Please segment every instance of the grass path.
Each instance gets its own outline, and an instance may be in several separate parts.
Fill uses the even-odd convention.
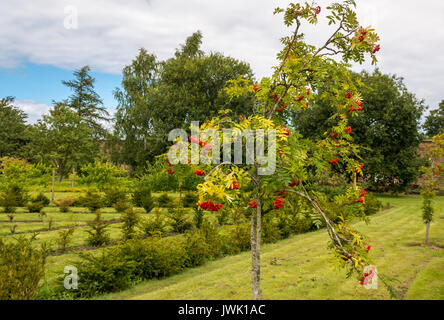
[[[383,198],[384,203],[389,201],[393,208],[373,216],[369,225],[359,221],[355,226],[372,240],[372,258],[379,271],[400,281],[393,284],[405,299],[444,299],[444,198],[439,198],[436,202],[437,211],[431,227],[431,242],[433,246],[427,248],[422,245],[425,233],[425,227],[421,219],[421,201],[420,197],[410,197]],[[263,299],[389,299],[389,294],[380,283],[378,290],[368,290],[359,285],[357,278],[346,279],[344,271],[335,269],[331,261],[332,256],[326,248],[328,239],[325,229],[308,234],[298,235],[275,244],[265,245],[262,252],[262,287]],[[250,252],[210,262],[201,267],[189,270],[167,279],[147,281],[127,291],[98,297],[104,299],[251,299],[250,280]]]

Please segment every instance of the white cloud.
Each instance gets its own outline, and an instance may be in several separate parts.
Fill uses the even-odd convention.
[[[14,105],[18,107],[28,115],[27,122],[30,123],[36,123],[38,119],[40,119],[43,114],[47,114],[49,112],[50,106],[44,104],[38,103],[32,100],[16,100],[15,102],[14,100]]]
[[[140,47],[144,47],[162,59],[170,57],[187,36],[199,29],[204,33],[204,50],[218,51],[249,62],[258,77],[269,75],[280,47],[279,38],[287,33],[280,16],[272,15],[274,7],[286,5],[289,1],[247,0],[146,0],[99,0],[95,1],[79,0],[46,0],[36,1],[19,0],[0,2],[0,12],[4,13],[0,22],[0,68],[15,68],[24,61],[72,69],[88,64],[95,70],[116,74],[133,59]],[[444,39],[443,24],[444,1],[432,0],[421,3],[415,0],[374,0],[370,1],[358,0],[358,14],[364,26],[371,24],[377,27],[381,36],[380,69],[386,73],[395,73],[403,77],[410,90],[416,93],[432,107],[436,107],[444,95],[440,89],[444,80]],[[67,15],[64,10],[66,6],[74,6],[78,11],[78,30],[64,29],[64,21]],[[314,43],[319,43],[326,35],[327,27],[322,25],[315,31],[310,28],[306,35]],[[325,14],[325,6],[333,1],[319,0]]]

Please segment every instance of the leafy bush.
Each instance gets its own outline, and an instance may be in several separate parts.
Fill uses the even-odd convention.
[[[54,201],[54,204],[59,208],[60,212],[64,213],[69,212],[70,209],[69,208],[74,205],[75,201],[75,200],[71,198],[66,198],[68,199],[63,199],[59,201]]]
[[[110,188],[105,191],[105,194],[104,205],[108,207],[112,207],[120,201],[121,202],[127,202],[127,195],[124,191],[117,188]]]
[[[229,234],[228,241],[230,250],[225,253],[227,254],[233,254],[251,249],[251,224],[240,224],[231,229]]]
[[[382,202],[377,199],[372,193],[367,193],[365,197],[364,207],[364,211],[367,216],[370,215],[372,215],[376,213],[381,209],[383,208],[383,206]]]
[[[50,199],[47,197],[41,192],[38,195],[32,198],[31,197],[31,202],[37,203],[35,202],[41,202],[44,206],[48,206],[50,203]]]
[[[87,297],[103,293],[123,290],[128,288],[133,284],[135,284],[134,277],[135,269],[138,267],[136,261],[130,261],[123,258],[119,250],[112,249],[108,249],[99,254],[93,255],[89,253],[79,253],[82,259],[78,265],[78,274],[83,284],[74,292],[71,293],[76,296]],[[66,291],[62,286],[59,290],[61,292]]]
[[[142,202],[142,200],[144,196],[148,193],[151,194],[151,188],[147,185],[141,182],[137,184],[132,194],[132,200],[134,205],[138,207],[142,207],[143,200]]]
[[[187,231],[185,234],[185,249],[187,254],[186,258],[185,267],[193,267],[202,265],[211,255],[211,247],[207,242],[203,233],[198,231]]]
[[[109,234],[106,229],[110,226],[104,222],[101,216],[101,212],[99,210],[95,210],[95,218],[92,222],[88,222],[88,225],[91,229],[86,231],[89,235],[87,239],[87,244],[91,246],[98,247],[106,244],[110,242],[110,238]]]
[[[103,208],[104,204],[102,197],[96,192],[90,191],[89,190],[85,196],[80,198],[80,200],[86,208],[87,208],[93,213],[102,208]]]
[[[203,210],[200,210],[196,208],[194,208],[194,222],[197,228],[201,228],[203,221],[204,214]]]
[[[30,202],[27,204],[27,208],[30,213],[40,213],[44,207],[43,203],[41,202]]]
[[[147,213],[150,213],[154,207],[154,201],[151,194],[151,188],[143,184],[139,184],[133,193],[133,202],[135,206],[139,207],[143,207]]]
[[[130,240],[127,245],[123,245],[119,247],[120,254],[128,261],[136,261],[137,268],[135,276],[142,279],[162,278],[180,272],[185,266],[187,257],[184,240],[183,239],[165,238],[152,237],[141,241],[139,240]]]
[[[173,229],[173,231],[179,233],[183,233],[187,230],[190,230],[193,226],[193,225],[188,219],[185,213],[182,208],[177,208],[175,209],[170,209],[169,212],[169,216],[172,221],[171,225]]]
[[[126,200],[120,199],[113,205],[113,206],[117,212],[121,213],[127,210],[130,206]]]
[[[16,211],[16,207],[25,207],[28,197],[27,192],[21,187],[17,185],[12,185],[4,188],[0,195],[0,204],[4,209],[5,213],[11,212],[12,213]]]
[[[0,300],[28,300],[34,298],[38,290],[38,286],[44,275],[46,258],[48,251],[43,247],[38,249],[34,248],[33,243],[35,236],[29,239],[21,236],[13,242],[4,243],[0,238]]]
[[[150,213],[155,206],[154,201],[154,200],[151,195],[151,192],[148,193],[143,196],[142,201],[142,207],[145,209],[146,213]]]
[[[162,195],[157,198],[157,202],[159,207],[171,207],[172,205],[172,200],[168,195],[167,193],[163,193]]]
[[[227,221],[229,216],[229,209],[222,208],[219,212],[218,211],[216,217],[219,224],[221,226],[225,224],[226,224]]]
[[[79,297],[89,297],[94,295],[126,289],[143,280],[166,277],[177,273],[186,268],[202,265],[206,260],[218,257],[224,254],[231,254],[250,249],[250,224],[245,224],[231,227],[222,235],[217,228],[205,219],[200,230],[187,231],[183,237],[166,238],[152,237],[142,240],[129,240],[123,244],[104,250],[100,255],[81,254],[82,259],[78,267],[79,276],[82,280],[82,286],[73,294]]]
[[[262,241],[265,243],[273,243],[281,239],[282,239],[281,231],[279,228],[278,224],[272,216],[268,215],[267,215],[263,218],[262,225]]]
[[[69,244],[72,240],[73,235],[75,230],[74,226],[72,226],[67,229],[62,229],[58,231],[58,236],[55,240],[59,248],[62,252],[65,252]]]
[[[154,217],[150,217],[145,219],[141,222],[141,229],[146,236],[156,236],[154,235],[162,236],[166,233],[166,229],[168,225],[167,221],[166,220],[162,215],[157,212],[154,215]]]
[[[136,227],[138,224],[140,220],[140,216],[132,207],[130,208],[129,208],[122,214],[120,219],[123,223],[122,228],[123,236],[124,240],[134,239],[136,236]]]
[[[183,202],[183,206],[186,207],[195,208],[197,204],[198,200],[198,198],[197,194],[189,192],[186,192],[182,200]]]
[[[119,291],[128,288],[132,285],[143,280],[165,277],[179,272],[185,267],[187,255],[183,240],[169,239],[168,240],[155,237],[142,240],[130,240],[124,244],[104,251],[99,255],[85,254],[81,254],[82,260],[79,266],[79,276],[82,280],[82,285],[74,294],[84,297],[88,297],[107,292]]]

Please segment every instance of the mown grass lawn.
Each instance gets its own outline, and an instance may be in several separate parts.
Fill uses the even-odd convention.
[[[438,198],[435,204],[437,211],[431,229],[431,247],[423,247],[425,228],[421,218],[421,198],[416,196],[404,196],[402,197],[381,197],[384,204],[389,201],[393,208],[372,216],[369,226],[362,222],[355,223],[355,227],[371,239],[373,247],[371,253],[378,271],[399,280],[393,284],[404,299],[444,299],[444,197]],[[326,248],[328,239],[325,229],[312,233],[299,235],[277,243],[263,246],[262,263],[262,285],[263,299],[390,299],[389,295],[380,282],[378,290],[368,290],[359,285],[357,278],[346,279],[345,272],[334,267],[331,254]],[[167,279],[147,281],[129,290],[99,297],[106,299],[251,299],[250,284],[250,252],[240,254],[208,263],[201,267],[189,270]]]

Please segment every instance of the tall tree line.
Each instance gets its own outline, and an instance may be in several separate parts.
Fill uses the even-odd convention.
[[[74,71],[73,79],[62,81],[71,91],[71,95],[62,101],[54,101],[51,110],[33,125],[26,125],[27,115],[15,105],[14,97],[7,97],[0,100],[0,157],[9,156],[23,157],[34,162],[42,161],[57,168],[60,181],[72,170],[92,161],[98,157],[107,157],[118,163],[130,165],[135,173],[142,171],[156,156],[165,152],[168,145],[167,137],[170,130],[177,128],[189,129],[191,121],[204,121],[214,116],[221,110],[230,109],[235,116],[249,115],[251,103],[246,96],[231,100],[224,91],[228,81],[242,77],[253,83],[254,77],[248,64],[219,53],[206,53],[201,50],[202,34],[198,31],[186,39],[171,58],[161,61],[153,54],[142,48],[132,62],[122,70],[123,78],[120,87],[115,89],[114,96],[117,102],[117,110],[112,119],[95,89],[95,81],[88,66]],[[354,131],[355,142],[365,147],[361,155],[365,166],[366,180],[375,189],[384,191],[391,190],[403,190],[416,180],[422,160],[417,153],[417,148],[422,138],[420,119],[425,109],[424,103],[407,90],[401,77],[383,74],[378,70],[372,73],[364,72],[353,75],[365,102],[361,117],[351,117],[350,122]],[[329,90],[327,82],[314,94],[315,100],[310,106],[314,112],[291,114],[287,119],[303,136],[318,140],[330,125],[330,116],[335,112],[329,104],[323,100],[323,91]],[[429,136],[443,131],[443,101],[437,110],[433,110],[427,118],[423,128]],[[107,130],[107,122],[112,124],[112,131]],[[106,140],[106,148],[102,147]]]
[[[189,129],[191,121],[205,121],[213,116],[223,109],[229,109],[237,115],[250,113],[248,101],[244,98],[229,100],[224,91],[228,80],[236,79],[240,76],[253,81],[253,74],[248,64],[218,53],[205,54],[201,49],[202,37],[201,32],[196,32],[176,51],[174,57],[163,61],[158,61],[155,56],[142,49],[130,65],[123,69],[122,87],[115,90],[114,94],[118,104],[112,143],[114,147],[113,157],[115,161],[128,164],[134,167],[143,167],[146,161],[152,161],[155,156],[165,152],[168,143],[167,138],[170,131],[176,128]]]

